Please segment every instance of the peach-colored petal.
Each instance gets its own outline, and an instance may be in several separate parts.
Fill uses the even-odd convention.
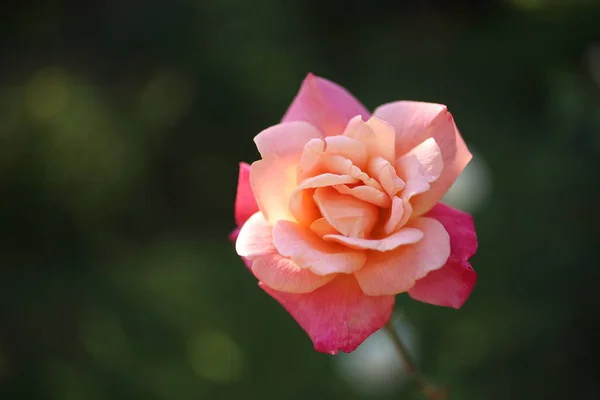
[[[368,151],[360,141],[344,136],[340,135],[338,136],[332,136],[325,138],[326,146],[326,153],[334,155],[338,155],[348,159],[359,168],[363,169],[366,168],[368,159]]]
[[[392,199],[392,203],[390,211],[390,215],[386,222],[384,226],[384,232],[388,235],[397,230],[397,228],[401,227],[400,223],[403,219],[404,211],[403,200],[397,196]]]
[[[362,238],[367,237],[377,222],[379,217],[379,209],[375,206],[369,203],[364,202],[352,196],[344,195],[331,188],[318,188],[315,192],[314,199],[321,212],[322,216],[338,231],[346,236],[358,238]]]
[[[239,165],[239,171],[237,193],[235,203],[235,221],[239,228],[241,227],[251,215],[258,211],[258,206],[255,200],[250,183],[250,172],[251,168],[249,164],[241,162]]]
[[[378,181],[389,196],[394,196],[405,187],[405,183],[398,176],[395,169],[388,161],[381,157],[377,156],[370,159],[368,167],[368,171],[369,175]]]
[[[281,123],[270,127],[261,132],[253,139],[263,159],[271,157],[277,157],[284,158],[293,157],[298,162],[305,146],[311,139],[318,139],[322,138],[321,132],[309,123],[301,121]]]
[[[359,115],[350,120],[343,135],[357,140],[363,143],[367,150],[370,157],[380,156],[392,163],[394,160],[395,151],[394,150],[395,135],[393,127],[380,119],[372,118],[365,123]]]
[[[427,303],[454,308],[459,308],[466,302],[472,291],[477,279],[476,273],[467,260],[474,254],[477,248],[477,239],[472,217],[466,213],[439,202],[426,216],[437,220],[444,226],[450,237],[451,254],[445,265],[438,270],[432,271],[422,279],[418,280],[414,287],[407,292],[413,298]]]
[[[456,155],[451,163],[447,163],[444,158],[444,167],[441,176],[436,181],[431,183],[431,188],[427,192],[415,196],[413,203],[413,215],[422,215],[431,209],[435,204],[439,202],[449,189],[457,178],[462,172],[472,158],[472,156],[460,134],[457,131],[455,140],[456,144]]]
[[[426,192],[430,189],[430,185],[425,174],[423,167],[415,155],[407,155],[398,159],[396,163],[396,169],[400,177],[404,180],[405,184],[404,190],[403,190],[401,195],[404,200],[409,200],[415,195]]]
[[[339,351],[352,352],[367,338],[386,324],[389,320],[394,306],[395,296],[368,296],[364,295],[353,276],[345,275],[338,275],[333,281],[311,293],[305,294],[293,294],[276,291],[261,283],[264,290],[281,304],[307,333],[311,339],[316,350],[328,354],[335,354]]]
[[[397,232],[396,232],[389,236],[381,239],[365,239],[353,237],[349,237],[337,234],[328,234],[323,237],[324,240],[333,241],[347,246],[354,249],[361,250],[372,250],[380,252],[389,252],[401,246],[412,244],[419,242],[424,236],[423,232],[416,228],[406,227]]]
[[[323,237],[324,235],[331,234],[335,234],[339,233],[334,227],[329,224],[325,218],[318,218],[310,225],[310,229],[318,235],[318,236]]]
[[[434,138],[429,138],[408,152],[407,154],[416,156],[423,167],[427,181],[431,183],[439,178],[443,169],[443,161],[441,151]]]
[[[335,273],[352,273],[361,268],[365,262],[366,256],[363,252],[354,251],[337,244],[329,243],[324,241],[308,228],[302,227],[292,222],[286,221],[278,221],[273,228],[273,242],[279,254],[292,260],[301,268],[310,268],[315,274],[324,275]]]
[[[357,183],[358,179],[352,177],[347,175],[338,175],[329,173],[325,173],[317,176],[305,179],[290,195],[289,210],[296,220],[296,221],[305,226],[310,224],[316,219],[320,217],[320,212],[313,199],[313,195],[314,191],[305,190],[341,184],[350,184]]]
[[[257,212],[251,216],[241,228],[236,243],[236,251],[239,256],[252,260],[276,251],[273,244],[272,233],[272,228],[261,213]]]
[[[289,205],[290,197],[296,186],[296,164],[279,158],[270,158],[254,162],[251,167],[250,181],[254,195],[260,210],[271,225],[280,219],[294,221],[295,219],[289,209]]]
[[[448,161],[452,161],[456,153],[455,138],[456,127],[446,106],[440,104],[410,101],[398,101],[382,105],[375,110],[373,116],[385,121],[394,128],[396,137],[395,143],[396,155],[400,156],[406,153],[430,137],[435,139],[443,154],[444,165]]]
[[[260,257],[253,261],[251,268],[252,272],[258,279],[271,288],[279,291],[291,293],[309,293],[326,284],[335,278],[335,274],[324,276],[317,275],[308,269],[301,268],[292,261],[276,253],[272,253]]]
[[[410,226],[420,230],[424,233],[424,237],[415,244],[403,246],[393,251],[385,253],[379,252],[370,252],[367,261],[362,269],[356,272],[355,275],[364,293],[368,295],[390,295],[404,292],[412,288],[417,280],[422,278],[432,271],[441,268],[446,262],[450,254],[450,239],[448,234],[441,223],[434,219],[421,217],[411,221]]]
[[[325,149],[325,142],[321,139],[311,139],[305,144],[297,170],[297,180],[301,181],[311,176],[317,175],[324,172],[321,167],[320,161]]]
[[[332,187],[342,194],[350,195],[355,197],[360,200],[368,202],[377,206],[385,208],[390,207],[391,203],[390,197],[385,193],[371,186],[358,186],[351,188],[346,185],[335,185]]]
[[[336,155],[326,155],[321,158],[324,170],[325,169],[332,173],[344,175],[349,175],[361,181],[365,184],[378,190],[383,191],[382,187],[376,180],[372,178],[366,173],[356,166],[348,159],[342,156]]]
[[[307,121],[322,131],[327,136],[340,135],[351,118],[358,115],[368,118],[370,114],[365,107],[344,88],[330,81],[316,76],[312,74],[308,74],[304,81],[298,93],[282,120],[283,122],[292,121]]]

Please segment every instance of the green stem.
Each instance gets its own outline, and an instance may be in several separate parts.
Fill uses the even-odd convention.
[[[392,319],[384,327],[392,339],[397,350],[403,361],[405,373],[415,381],[426,398],[430,400],[446,400],[450,397],[446,389],[439,389],[427,381],[423,375],[418,370],[400,337],[396,329],[394,328]]]

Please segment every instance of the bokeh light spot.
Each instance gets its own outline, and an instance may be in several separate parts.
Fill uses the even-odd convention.
[[[54,116],[60,112],[68,101],[67,77],[62,69],[55,67],[48,67],[37,72],[28,84],[26,90],[26,101],[27,107],[31,115],[36,119],[46,119]]]
[[[480,154],[473,150],[470,145],[473,158],[462,173],[457,179],[444,197],[443,201],[456,208],[472,213],[477,211],[483,207],[491,194],[492,188],[492,183],[491,174],[485,161]]]
[[[240,379],[243,373],[243,355],[240,346],[228,335],[222,332],[206,331],[193,338],[189,343],[188,350],[188,356],[195,373],[205,379],[219,383],[228,383]]]

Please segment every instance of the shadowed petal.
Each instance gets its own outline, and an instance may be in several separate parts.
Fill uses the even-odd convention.
[[[329,354],[335,354],[340,351],[347,352],[352,352],[368,337],[382,327],[389,321],[395,301],[395,296],[367,296],[361,290],[353,276],[349,275],[338,275],[336,279],[311,293],[305,294],[293,294],[276,291],[261,283],[264,290],[281,304],[307,333],[313,342],[315,350]]]
[[[325,136],[340,135],[351,118],[357,115],[367,118],[371,115],[366,108],[344,88],[328,80],[316,76],[309,73],[303,82],[299,91],[283,118],[281,122],[296,121],[305,121],[310,123],[319,129]]]
[[[443,225],[450,237],[451,254],[447,262],[441,269],[431,272],[422,279],[418,280],[414,287],[407,292],[412,298],[431,304],[455,308],[459,308],[466,302],[472,291],[477,279],[476,273],[467,260],[474,254],[477,248],[477,239],[472,217],[466,213],[439,202],[427,215],[427,217],[436,219]]]
[[[417,243],[419,241],[423,238],[423,233],[419,229],[407,227],[393,234],[382,239],[365,239],[352,237],[336,234],[329,234],[324,236],[323,239],[343,244],[351,248],[359,250],[372,250],[380,252],[386,252],[391,251],[401,246]]]

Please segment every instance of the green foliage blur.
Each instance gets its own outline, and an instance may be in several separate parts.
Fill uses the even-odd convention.
[[[9,1],[0,6],[0,399],[108,400],[113,399],[421,399],[411,383],[386,393],[357,391],[340,375],[333,357],[314,352],[309,339],[279,305],[260,290],[237,256],[226,235],[234,228],[233,206],[239,161],[252,162],[258,157],[252,139],[259,131],[278,122],[308,71],[343,84],[370,108],[399,98],[447,103],[476,159],[479,178],[455,190],[455,204],[474,212],[481,248],[472,261],[480,277],[472,297],[460,311],[430,306],[399,296],[397,306],[411,323],[418,338],[421,369],[436,383],[451,385],[454,400],[553,399],[600,399],[597,328],[600,305],[597,288],[600,277],[600,2],[591,0],[431,1],[215,0],[131,1],[50,0],[33,2]]]

